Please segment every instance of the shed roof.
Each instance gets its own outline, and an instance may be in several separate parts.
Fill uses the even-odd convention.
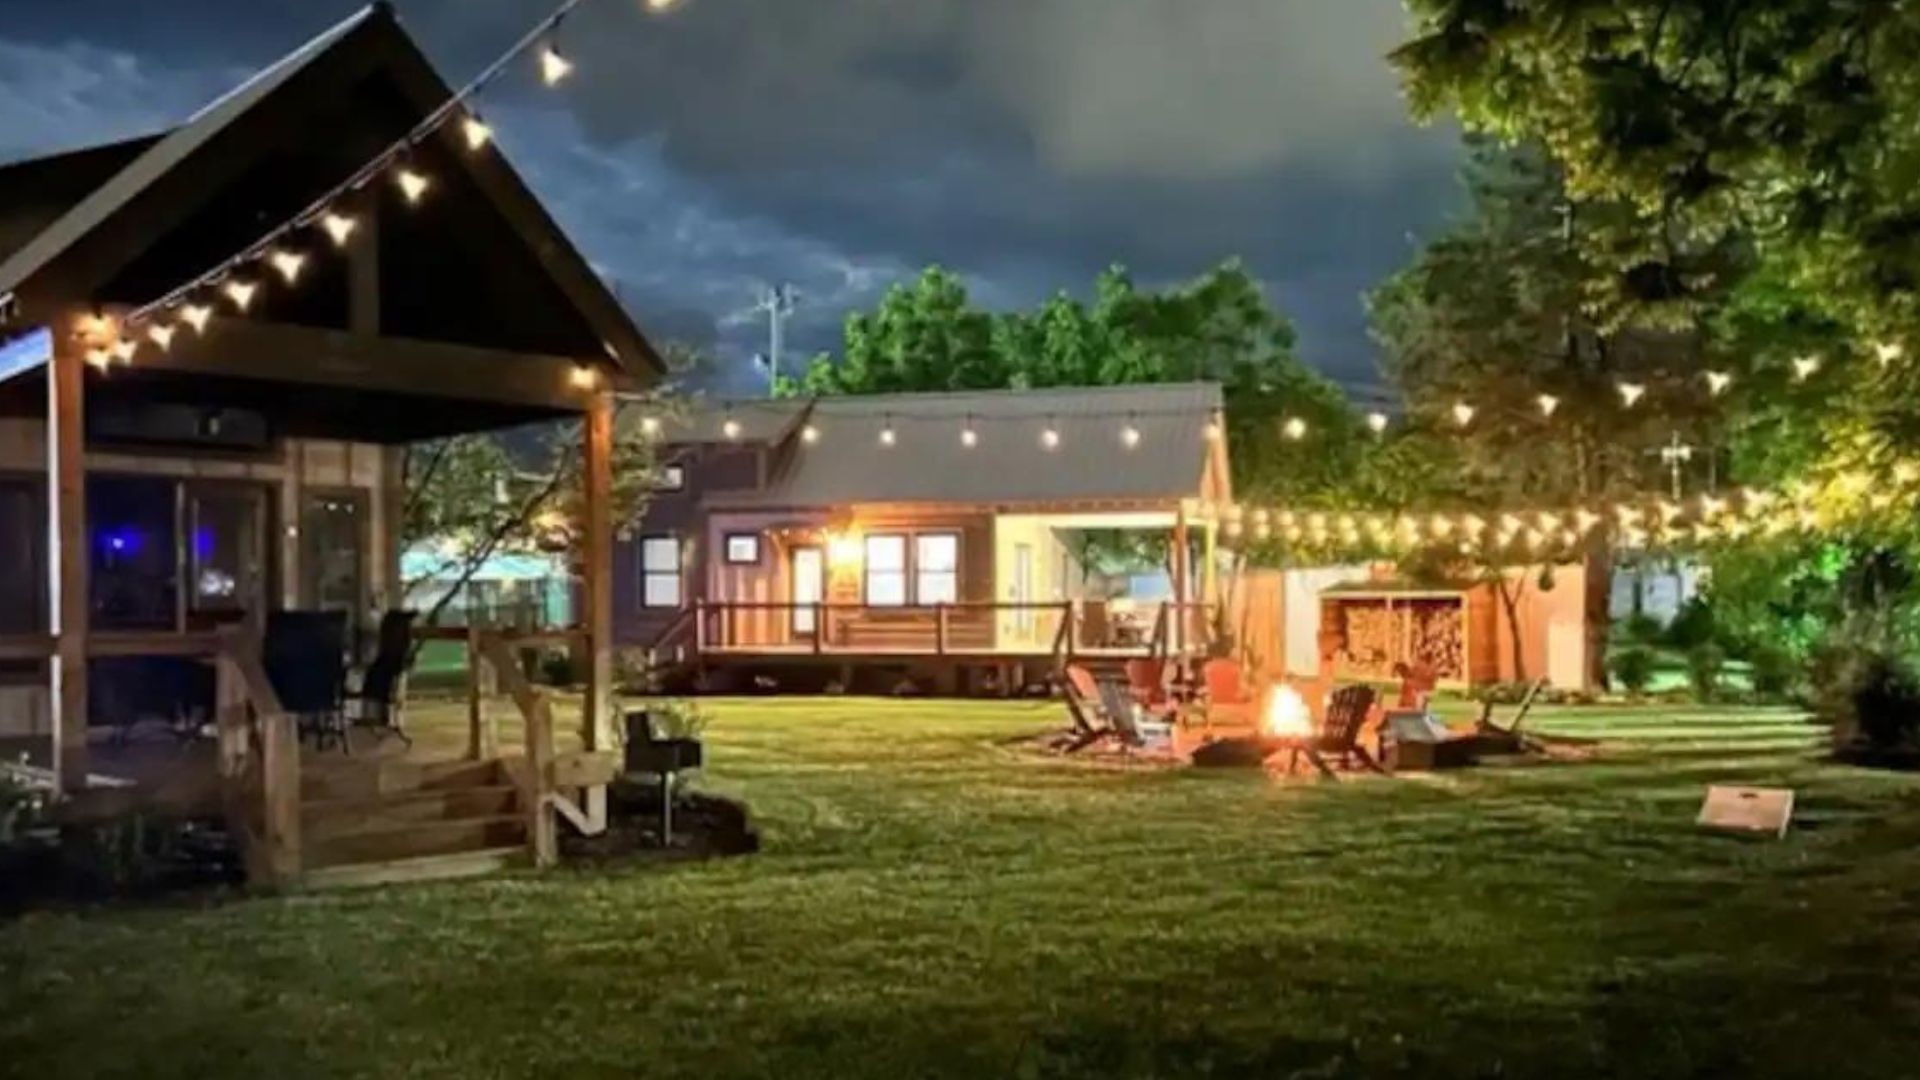
[[[1222,407],[1221,387],[1211,382],[1126,386],[831,397],[805,402],[733,402],[701,408],[691,422],[702,432],[715,429],[725,414],[777,435],[767,440],[776,450],[767,485],[757,490],[714,493],[708,505],[730,508],[767,507],[829,508],[856,503],[950,503],[1029,504],[1100,501],[1165,501],[1201,495],[1211,448],[1207,429]],[[1140,433],[1137,443],[1129,447],[1122,437],[1129,425]],[[1059,437],[1051,449],[1043,440],[1050,429]],[[966,447],[963,434],[970,426],[977,438]],[[886,430],[893,432],[891,446],[882,442]]]

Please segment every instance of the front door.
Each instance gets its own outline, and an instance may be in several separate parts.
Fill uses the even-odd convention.
[[[791,585],[791,602],[796,605],[792,612],[792,631],[795,637],[811,638],[818,633],[817,609],[811,606],[823,602],[825,597],[825,572],[823,552],[820,547],[804,546],[791,549],[790,557]]]

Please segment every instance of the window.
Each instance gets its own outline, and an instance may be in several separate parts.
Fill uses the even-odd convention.
[[[9,551],[7,572],[0,574],[0,634],[37,632],[46,629],[45,608],[47,585],[45,558],[47,527],[43,510],[45,483],[0,476],[0,550]]]
[[[760,538],[757,534],[728,534],[725,538],[725,559],[727,563],[737,565],[758,565],[761,559]]]
[[[958,598],[958,559],[959,537],[953,533],[918,534],[915,538],[915,590],[916,604],[925,605],[956,602]]]
[[[903,535],[869,535],[865,540],[865,583],[866,603],[871,606],[904,606],[907,602],[906,539]]]
[[[659,466],[654,490],[665,492],[676,492],[684,490],[686,481],[684,465],[670,463]]]
[[[676,608],[681,606],[681,551],[677,539],[671,535],[644,536],[640,541],[641,597],[642,606],[649,608]]]

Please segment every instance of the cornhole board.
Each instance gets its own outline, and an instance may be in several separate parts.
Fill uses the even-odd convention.
[[[1750,834],[1768,834],[1783,839],[1791,819],[1795,793],[1790,789],[1763,788],[1728,785],[1710,785],[1697,820],[1699,827]]]

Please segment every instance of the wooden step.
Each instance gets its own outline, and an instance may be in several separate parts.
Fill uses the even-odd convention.
[[[504,782],[500,762],[496,760],[423,763],[386,760],[356,761],[344,758],[339,761],[307,766],[302,773],[302,802],[313,802],[373,798],[427,789],[495,786]]]
[[[336,865],[307,870],[303,879],[306,887],[315,889],[346,888],[480,876],[527,865],[528,855],[524,844],[485,848],[448,854],[428,855],[377,862]]]
[[[378,825],[302,840],[304,864],[308,870],[352,864],[377,863],[459,853],[525,844],[527,823],[524,815],[516,813]]]
[[[429,822],[509,816],[520,810],[518,789],[512,785],[500,784],[478,787],[424,788],[404,793],[375,797],[319,800],[302,804],[302,840],[309,843],[359,832],[395,828]]]

